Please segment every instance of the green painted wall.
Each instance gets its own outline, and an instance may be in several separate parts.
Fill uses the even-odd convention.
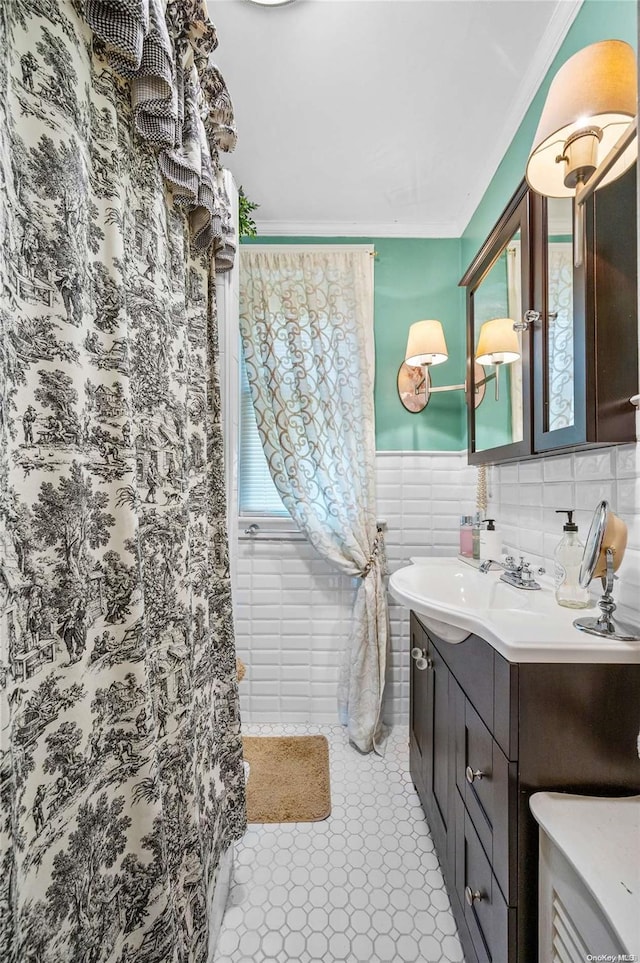
[[[637,48],[637,0],[585,0],[542,83],[484,195],[463,234],[461,252],[463,269],[470,263],[524,176],[526,164],[539,119],[550,84],[560,66],[571,56],[585,46],[603,39],[618,39],[625,40]]]
[[[443,322],[450,360],[434,369],[432,380],[434,385],[459,384],[464,381],[466,344],[464,291],[458,287],[460,275],[460,239],[437,239],[264,237],[242,243],[341,244],[350,243],[373,244],[378,254],[374,270],[374,301],[376,360],[375,396],[376,424],[376,446],[378,450],[460,450],[466,433],[465,411],[463,391],[456,391],[434,394],[426,410],[413,414],[403,407],[398,397],[396,384],[397,372],[404,357],[409,326],[413,321],[435,317]]]

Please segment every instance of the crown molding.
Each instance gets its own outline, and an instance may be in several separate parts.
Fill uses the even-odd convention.
[[[534,58],[520,85],[517,96],[503,126],[501,133],[493,140],[493,150],[487,152],[487,159],[481,167],[476,183],[475,189],[470,190],[468,200],[459,218],[460,235],[462,235],[477,208],[522,122],[533,100],[582,5],[585,0],[557,0],[556,7],[538,47]]]
[[[459,222],[452,220],[441,222],[430,222],[421,224],[394,222],[358,222],[324,221],[320,222],[256,220],[258,236],[302,237],[378,237],[401,238],[457,238],[461,234]]]

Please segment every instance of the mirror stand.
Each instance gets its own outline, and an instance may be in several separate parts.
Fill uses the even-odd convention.
[[[586,633],[619,641],[640,641],[640,630],[634,626],[614,618],[614,613],[617,607],[614,601],[612,592],[615,579],[614,568],[614,551],[610,548],[606,548],[606,574],[602,578],[604,592],[598,604],[602,614],[598,618],[592,617],[585,617],[577,619],[573,623],[576,628]]]

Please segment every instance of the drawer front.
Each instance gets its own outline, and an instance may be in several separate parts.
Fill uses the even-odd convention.
[[[491,867],[459,793],[456,800],[456,891],[479,963],[510,963],[515,960],[515,939],[516,909],[508,907],[492,873]]]
[[[502,892],[508,904],[516,904],[516,874],[515,859],[509,859],[509,853],[515,854],[517,808],[516,803],[516,764],[509,762],[469,701],[458,691],[456,703],[456,783],[484,850],[491,863]]]

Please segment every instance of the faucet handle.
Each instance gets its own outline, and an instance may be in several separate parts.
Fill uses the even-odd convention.
[[[513,555],[508,555],[505,560],[504,564],[507,570],[516,571],[515,559]]]
[[[521,560],[520,576],[523,582],[533,582],[533,573],[531,569],[530,564],[528,561]]]

